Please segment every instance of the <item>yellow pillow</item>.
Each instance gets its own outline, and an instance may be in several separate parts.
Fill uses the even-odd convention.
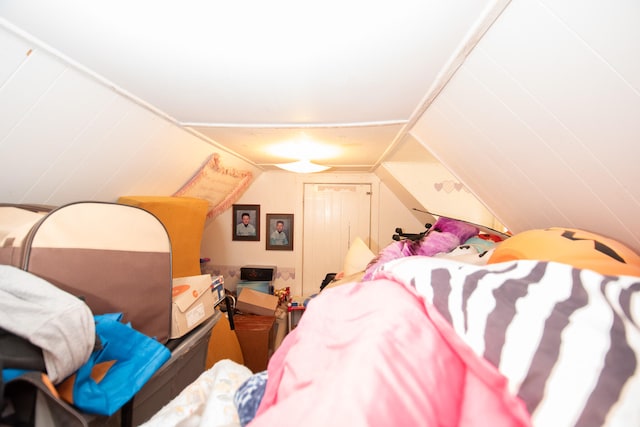
[[[364,271],[369,263],[375,256],[375,255],[364,242],[360,237],[356,237],[353,241],[345,257],[343,268],[343,272],[345,276],[348,276],[358,272]]]
[[[159,196],[123,196],[118,199],[118,203],[134,206],[147,210],[157,217],[165,227],[171,241],[172,255],[172,274],[173,278],[200,275],[201,271],[199,262],[202,237],[205,225],[208,206],[208,202],[202,199],[187,197]]]

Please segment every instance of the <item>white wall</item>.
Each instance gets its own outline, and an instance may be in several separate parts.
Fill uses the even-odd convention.
[[[494,217],[481,202],[476,199],[469,189],[443,166],[438,163],[398,162],[386,162],[382,165],[412,194],[416,197],[425,210],[437,215],[448,216],[492,227],[494,223]]]
[[[425,223],[430,222],[426,215],[414,215],[410,209],[415,208],[420,209],[420,206],[404,206],[392,191],[382,182],[379,189],[380,194],[379,213],[379,229],[377,246],[372,245],[372,249],[376,252],[393,242],[392,237],[397,227],[402,228],[404,233],[419,233],[425,231]]]
[[[241,204],[259,204],[261,213],[261,234],[259,242],[232,241],[232,213],[230,209],[206,225],[201,250],[202,256],[211,258],[209,269],[211,273],[225,275],[225,287],[233,290],[239,278],[239,269],[244,265],[276,265],[279,273],[274,285],[277,289],[288,285],[296,296],[302,293],[301,284],[295,280],[296,273],[301,271],[302,259],[302,242],[296,237],[302,235],[302,213],[303,183],[311,182],[371,183],[374,190],[372,197],[372,240],[371,249],[375,252],[392,241],[392,236],[396,227],[400,227],[410,232],[421,232],[425,227],[412,214],[374,174],[327,173],[312,175],[299,175],[286,172],[274,172],[268,171],[262,173],[236,203]],[[294,251],[267,251],[265,246],[265,219],[267,213],[294,213]]]
[[[267,213],[294,213],[294,233],[298,228],[298,223],[301,219],[296,206],[296,183],[294,174],[274,172],[265,172],[260,175],[235,204],[255,204],[260,205],[260,214],[261,228],[259,241],[232,241],[232,231],[235,221],[232,217],[232,209],[228,209],[205,226],[201,252],[203,257],[211,258],[210,267],[213,273],[225,275],[225,286],[229,289],[235,289],[235,284],[239,280],[240,268],[245,265],[277,265],[280,278],[278,282],[289,282],[293,280],[289,275],[295,273],[295,253],[300,249],[300,242],[294,239],[294,251],[267,251],[265,241],[265,219]]]

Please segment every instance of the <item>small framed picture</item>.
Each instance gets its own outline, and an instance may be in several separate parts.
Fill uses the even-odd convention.
[[[294,214],[267,214],[266,217],[267,228],[266,243],[266,250],[293,250],[293,237]]]
[[[240,241],[260,241],[260,205],[239,205],[233,204],[233,211],[232,232],[233,240]]]

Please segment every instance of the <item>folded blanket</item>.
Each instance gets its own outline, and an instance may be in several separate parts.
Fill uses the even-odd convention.
[[[252,376],[252,372],[246,367],[228,359],[224,359],[217,362],[210,368],[201,374],[195,381],[190,384],[177,396],[140,427],[157,427],[176,426],[187,427],[191,426],[214,427],[240,427],[240,423],[235,405],[233,401],[234,394],[245,381]]]

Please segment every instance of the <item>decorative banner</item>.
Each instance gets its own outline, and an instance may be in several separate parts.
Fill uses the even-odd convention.
[[[173,196],[195,197],[209,201],[209,210],[206,218],[211,219],[217,216],[231,206],[249,186],[253,178],[251,171],[244,171],[235,169],[225,168],[220,165],[219,154],[213,153],[191,179],[180,189]]]

